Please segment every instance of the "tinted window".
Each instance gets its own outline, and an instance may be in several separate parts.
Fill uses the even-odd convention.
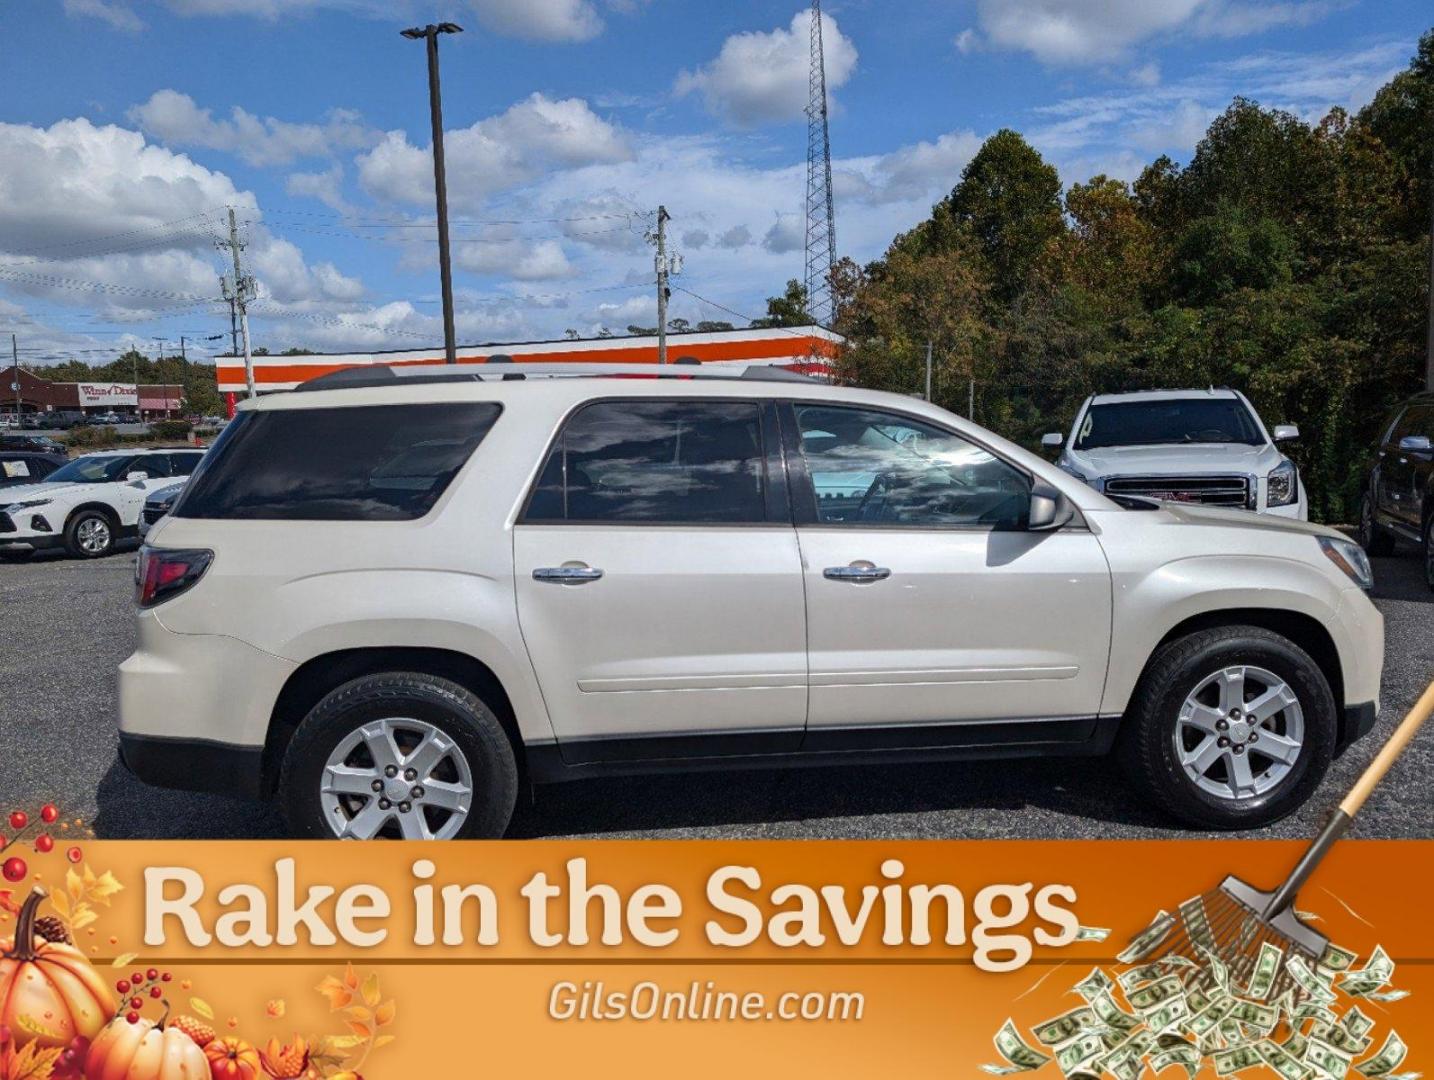
[[[197,467],[203,456],[199,453],[190,453],[181,452],[168,454],[171,470],[170,475],[177,477],[189,476]]]
[[[88,456],[74,459],[54,472],[46,479],[55,482],[92,483],[114,482],[123,479],[126,474],[136,468],[133,456]]]
[[[1396,443],[1401,439],[1408,436],[1422,436],[1434,438],[1434,406],[1416,405],[1408,408],[1396,426],[1393,439]]]
[[[1253,417],[1242,401],[1232,398],[1158,400],[1094,404],[1088,409],[1076,439],[1076,449],[1092,449],[1112,446],[1205,443],[1226,443],[1261,445],[1264,439]]]
[[[129,471],[143,471],[152,479],[171,476],[170,456],[166,454],[148,454],[136,457]]]
[[[594,403],[581,409],[566,425],[544,466],[524,519],[530,521],[644,522],[649,523],[750,523],[764,521],[764,475],[759,408],[754,402],[643,401]]]
[[[815,490],[817,520],[823,524],[934,526],[1017,526],[1028,512],[1030,483],[1024,474],[977,445],[948,432],[906,417],[866,410],[798,405],[796,409],[803,456]]]
[[[174,513],[188,518],[329,520],[411,520],[429,511],[497,419],[499,406],[492,403],[445,403],[242,412],[227,426],[189,482]]]

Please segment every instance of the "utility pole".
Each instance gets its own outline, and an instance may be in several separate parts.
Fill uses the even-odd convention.
[[[448,215],[439,65],[438,35],[463,32],[455,23],[446,22],[401,30],[401,35],[412,40],[426,39],[438,237],[446,364],[456,364],[456,345],[449,242]]]
[[[1428,317],[1426,351],[1426,389],[1434,391],[1434,150],[1431,150],[1430,189],[1430,237]]]
[[[929,339],[926,344],[925,359],[925,383],[924,400],[929,404],[932,400],[932,343]]]
[[[234,297],[228,293],[227,278],[221,274],[221,285],[225,292],[225,297],[228,303],[230,311],[231,333],[231,355],[239,355],[237,312]]]
[[[232,254],[233,270],[233,280],[220,276],[225,298],[231,303],[231,311],[237,310],[240,332],[242,339],[246,381],[247,397],[254,398],[256,394],[247,312],[247,303],[254,295],[254,279],[244,275],[241,268],[240,253],[244,245],[239,241],[236,214],[231,206],[228,211],[229,238],[227,242],[220,242],[218,246],[228,248]]]
[[[657,214],[655,263],[657,284],[658,338],[658,363],[664,366],[667,362],[667,305],[670,292],[668,281],[669,268],[666,255],[665,232],[665,224],[669,217],[664,205],[659,205]]]

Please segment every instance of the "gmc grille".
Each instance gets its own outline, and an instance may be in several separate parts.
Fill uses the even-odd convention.
[[[166,508],[152,508],[147,506],[143,511],[144,520],[146,524],[152,525],[159,521],[168,512]]]
[[[1252,488],[1248,477],[1239,475],[1197,476],[1135,476],[1113,477],[1106,480],[1104,490],[1111,493],[1140,496],[1166,501],[1228,506],[1249,509],[1253,508]]]

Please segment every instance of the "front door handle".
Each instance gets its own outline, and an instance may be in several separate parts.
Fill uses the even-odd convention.
[[[583,566],[559,566],[534,569],[532,573],[533,580],[543,582],[565,584],[579,584],[600,579],[604,575],[601,569]]]
[[[850,565],[824,568],[823,575],[826,579],[851,583],[868,583],[883,580],[891,576],[890,568],[879,567],[867,562],[856,562]]]

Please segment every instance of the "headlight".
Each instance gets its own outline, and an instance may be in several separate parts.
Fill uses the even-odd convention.
[[[1323,553],[1356,584],[1361,588],[1367,590],[1371,589],[1374,583],[1372,569],[1364,550],[1353,541],[1343,538],[1320,536],[1316,538]]]
[[[1267,480],[1267,506],[1283,506],[1296,502],[1298,495],[1298,482],[1296,468],[1293,462],[1287,459],[1269,473]]]
[[[12,515],[20,512],[24,510],[49,505],[52,500],[44,498],[14,503],[4,507],[4,512]]]

